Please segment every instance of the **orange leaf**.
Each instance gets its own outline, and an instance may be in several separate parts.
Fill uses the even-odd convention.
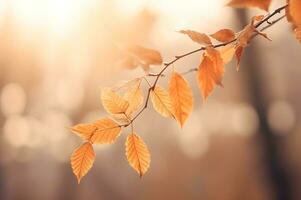
[[[90,140],[91,137],[97,128],[94,124],[78,124],[74,126],[71,129],[72,132],[76,134],[84,140]]]
[[[151,160],[149,151],[146,145],[142,139],[137,135],[134,133],[132,133],[128,135],[126,142],[126,156],[129,163],[131,167],[135,169],[141,177],[146,173],[150,165]]]
[[[136,112],[143,103],[143,95],[142,91],[140,87],[141,83],[141,78],[140,81],[138,81],[125,93],[124,98],[126,100],[129,102],[129,106],[127,110],[126,111],[127,116],[129,116],[133,113]]]
[[[96,144],[110,144],[114,142],[120,134],[121,131],[121,127],[117,123],[112,120],[108,118],[104,118],[97,121],[93,124],[96,126],[96,129],[91,137],[91,143]]]
[[[226,5],[233,7],[245,8],[252,7],[257,7],[266,11],[268,11],[271,1],[272,0],[232,0]]]
[[[168,92],[159,86],[156,86],[153,91],[152,89],[150,95],[154,109],[160,114],[165,117],[174,117],[174,110],[172,102]]]
[[[244,48],[245,47],[239,46],[238,45],[235,51],[236,59],[237,59],[237,63],[236,67],[237,71],[239,71],[241,58]]]
[[[200,89],[202,93],[204,101],[205,100],[206,100],[209,95],[213,90],[216,84],[221,85],[222,85],[221,81],[224,73],[224,66],[223,61],[218,51],[212,48],[207,48],[205,53],[203,55],[203,59],[200,65],[199,66],[197,77]]]
[[[206,34],[197,32],[196,31],[188,30],[182,30],[178,32],[180,32],[180,33],[188,35],[191,39],[192,40],[195,42],[204,45],[202,44],[208,45],[212,45],[212,43],[210,39]]]
[[[193,98],[192,91],[187,81],[179,74],[175,72],[174,72],[171,77],[169,84],[169,92],[174,108],[174,114],[176,119],[179,123],[182,128],[184,126],[183,125],[191,113],[192,112],[193,102]]]
[[[235,34],[232,30],[228,29],[222,29],[218,31],[213,34],[209,35],[213,38],[221,42],[229,42],[235,39]]]
[[[288,1],[289,5],[287,11],[287,15],[288,21],[292,22],[295,30],[294,30],[296,34],[297,39],[301,42],[301,11],[300,13],[301,7],[301,1],[299,0],[290,0]]]
[[[111,90],[107,88],[101,90],[101,100],[104,107],[107,112],[111,114],[124,114],[129,106],[129,102],[119,95]]]
[[[81,146],[74,151],[71,157],[71,164],[73,171],[73,172],[77,178],[78,182],[79,184],[80,182],[82,177],[86,175],[87,173],[91,168],[94,162],[95,158],[95,153],[93,149],[92,144],[88,142],[85,143],[81,145]]]

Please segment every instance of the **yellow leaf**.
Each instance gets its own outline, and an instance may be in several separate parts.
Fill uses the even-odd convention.
[[[91,137],[91,143],[96,144],[110,144],[114,142],[120,134],[121,130],[121,127],[117,123],[112,120],[108,118],[104,118],[97,121],[93,124],[96,126],[96,129]]]
[[[229,45],[228,45],[224,47],[222,47],[218,49],[223,60],[224,65],[225,64],[228,64],[233,58],[235,51],[235,46],[231,44]]]
[[[192,40],[195,42],[203,45],[203,44],[207,45],[211,45],[212,43],[210,39],[206,34],[197,32],[196,31],[188,30],[182,30],[178,32],[180,32],[180,33],[188,35],[191,39]]]
[[[126,142],[126,156],[130,166],[136,170],[140,176],[140,177],[146,173],[150,165],[150,160],[151,162],[149,150],[144,142],[139,136],[134,133],[132,133],[128,135]]]
[[[233,7],[245,8],[252,7],[257,7],[263,10],[268,11],[271,1],[272,0],[232,0],[226,5]]]
[[[101,100],[104,107],[107,112],[111,114],[120,114],[125,113],[128,107],[129,107],[129,103],[122,97],[116,93],[111,90],[107,88],[101,90]]]
[[[228,29],[222,29],[218,31],[213,34],[209,35],[213,38],[221,42],[229,42],[235,39],[235,34],[232,30]]]
[[[142,91],[140,87],[141,83],[141,78],[140,81],[135,83],[125,94],[123,98],[129,102],[129,106],[127,110],[126,111],[127,116],[129,116],[133,113],[136,112],[143,103],[143,95]]]
[[[154,109],[160,114],[165,117],[174,117],[174,110],[172,102],[168,92],[159,86],[156,86],[153,91],[152,89],[150,95]]]
[[[208,47],[203,55],[203,59],[199,67],[197,75],[199,86],[203,96],[203,99],[206,100],[209,95],[213,90],[216,84],[221,85],[222,85],[221,81],[224,73],[224,68],[223,61],[218,51],[212,48],[208,49]]]
[[[71,157],[71,164],[73,171],[73,172],[77,178],[78,182],[79,184],[80,182],[82,177],[86,175],[87,173],[91,168],[94,162],[95,158],[95,153],[93,149],[92,144],[88,142],[85,143],[81,145],[81,146],[74,151]]]
[[[169,84],[169,93],[173,103],[174,110],[174,114],[176,119],[179,123],[182,128],[184,126],[183,125],[191,113],[193,106],[193,98],[192,91],[187,81],[179,74],[175,72],[174,72],[171,77]]]
[[[76,134],[84,140],[90,140],[91,137],[96,129],[97,129],[95,125],[93,124],[78,124],[74,126],[71,129],[72,132]]]

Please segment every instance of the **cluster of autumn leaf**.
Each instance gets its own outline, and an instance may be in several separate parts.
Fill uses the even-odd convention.
[[[180,72],[172,71],[167,90],[157,84],[158,80],[166,68],[182,57],[177,57],[174,61],[166,64],[159,74],[155,75],[156,79],[152,85],[147,81],[146,76],[141,77],[111,88],[105,88],[101,90],[101,101],[105,109],[110,116],[96,121],[92,123],[75,125],[71,128],[72,132],[78,135],[84,142],[81,146],[74,151],[71,157],[71,164],[73,171],[79,182],[83,176],[85,176],[92,166],[95,159],[94,144],[110,144],[114,142],[121,133],[122,128],[131,127],[125,143],[125,151],[126,157],[131,167],[137,171],[140,176],[146,173],[150,165],[150,154],[148,149],[142,138],[135,133],[133,125],[134,120],[146,109],[149,100],[151,101],[154,109],[164,117],[169,117],[176,120],[182,128],[192,111],[193,107],[193,94],[188,82],[187,82]],[[261,15],[253,17],[250,23],[241,31],[237,33],[229,29],[222,29],[213,34],[209,35],[190,30],[183,30],[179,33],[186,34],[193,41],[201,44],[204,51],[201,58],[201,62],[197,71],[197,81],[204,100],[206,99],[217,85],[222,86],[222,81],[225,69],[224,66],[232,60],[235,54],[237,62],[237,69],[239,69],[240,59],[244,49],[255,35],[260,35],[268,39],[267,35],[257,30],[257,24],[264,20],[265,16]],[[125,47],[126,55],[121,62],[122,66],[129,69],[137,68],[139,65],[148,75],[151,65],[162,65],[163,59],[158,51],[135,45]],[[286,14],[289,21],[293,23],[298,39],[301,40],[301,0],[289,0]],[[255,6],[267,10],[272,0],[232,0],[229,4],[230,6],[247,7]],[[142,81],[146,81],[149,86],[145,100],[143,92],[141,87]],[[220,42],[218,45],[213,45],[212,40]]]

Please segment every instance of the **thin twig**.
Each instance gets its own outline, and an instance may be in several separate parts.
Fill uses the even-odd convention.
[[[163,74],[166,69],[171,65],[181,59],[195,53],[202,51],[206,49],[206,47],[202,47],[200,48],[181,55],[177,56],[172,60],[170,62],[164,63],[164,66],[161,71],[157,74],[150,74],[147,76],[151,76],[156,77],[154,82],[148,89],[147,96],[143,107],[133,118],[128,124],[122,125],[122,126],[126,127],[133,123],[144,111],[147,107],[148,105],[151,92],[154,90],[158,82],[160,77],[164,77],[165,75]],[[268,25],[259,30],[261,31],[265,30],[269,28],[284,18],[286,16],[283,16],[271,22],[269,20],[274,16],[279,13],[287,7],[289,5],[285,5],[277,9],[273,12],[265,17],[262,21],[258,22],[255,26],[255,28],[259,28],[262,24],[267,23]],[[217,48],[222,47],[237,41],[237,37],[231,41],[224,43],[217,44],[212,46],[213,48]],[[182,73],[185,74],[189,73],[193,71],[197,71],[197,68],[194,68]],[[252,38],[259,36],[257,32]]]

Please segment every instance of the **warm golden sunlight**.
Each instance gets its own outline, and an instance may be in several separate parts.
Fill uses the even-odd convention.
[[[0,0],[0,200],[155,200],[171,199],[176,200],[301,200],[301,127],[300,80],[301,0]]]

